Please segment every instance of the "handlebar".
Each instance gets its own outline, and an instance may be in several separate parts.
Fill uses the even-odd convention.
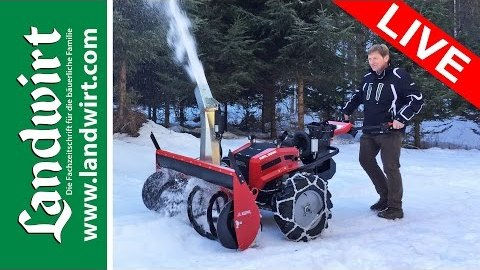
[[[299,170],[309,170],[313,169],[317,166],[321,164],[327,160],[331,158],[339,153],[339,148],[332,146],[328,146],[328,149],[334,152],[329,152],[324,155],[320,157],[317,157],[317,159],[311,163],[305,165],[299,168]]]

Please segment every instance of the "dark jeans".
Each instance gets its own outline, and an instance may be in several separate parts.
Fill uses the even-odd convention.
[[[389,133],[376,135],[362,134],[360,141],[360,145],[359,160],[361,165],[368,175],[374,185],[377,192],[380,196],[380,200],[387,200],[388,207],[402,208],[402,197],[403,193],[402,180],[400,172],[400,162],[399,162],[401,146],[404,134],[400,131],[393,131]],[[383,172],[377,163],[376,157],[380,151],[383,167]]]

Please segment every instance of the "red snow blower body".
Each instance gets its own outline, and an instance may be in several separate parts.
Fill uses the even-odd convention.
[[[252,137],[248,143],[233,151],[223,158],[220,165],[170,152],[160,148],[152,133],[151,138],[156,147],[156,158],[157,172],[145,182],[142,194],[145,205],[152,210],[159,210],[166,205],[162,195],[169,189],[177,200],[183,195],[178,191],[186,187],[185,183],[191,176],[200,179],[219,187],[210,198],[199,196],[203,189],[197,186],[190,191],[187,202],[187,211],[190,222],[198,233],[210,239],[218,239],[223,246],[234,249],[243,250],[251,246],[254,242],[261,229],[261,220],[260,209],[272,211],[277,225],[288,239],[296,241],[306,241],[316,238],[328,225],[328,220],[331,216],[331,195],[327,188],[327,180],[333,177],[337,168],[332,158],[339,152],[338,148],[329,145],[333,136],[350,132],[353,126],[349,123],[329,121],[329,122],[307,124],[308,132],[298,131],[293,134],[284,133],[275,142],[258,142]],[[202,225],[199,219],[206,216],[207,222]]]

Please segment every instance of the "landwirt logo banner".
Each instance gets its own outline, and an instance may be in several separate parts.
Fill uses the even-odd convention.
[[[409,6],[404,1],[398,0],[335,0],[335,3],[355,18],[433,75],[478,108],[480,108],[480,89],[477,79],[480,69],[480,58],[442,30]]]
[[[2,27],[1,51],[2,57],[1,71],[2,91],[1,111],[3,126],[1,134],[2,148],[2,216],[0,226],[3,235],[0,262],[0,269],[107,269],[107,180],[106,149],[107,49],[106,26],[107,5],[106,0],[84,1],[0,1],[0,19]]]

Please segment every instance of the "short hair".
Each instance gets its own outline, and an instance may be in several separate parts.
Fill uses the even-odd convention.
[[[388,56],[386,55],[390,56],[389,48],[384,44],[374,44],[367,50],[367,54],[369,55],[372,53],[377,52],[383,57]]]

